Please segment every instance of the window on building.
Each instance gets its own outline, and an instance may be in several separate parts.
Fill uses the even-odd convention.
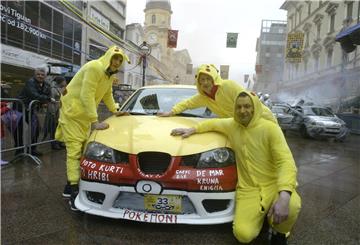
[[[314,59],[314,71],[317,71],[315,72],[319,71],[319,64],[320,60],[319,56],[316,56]]]
[[[89,45],[89,51],[90,59],[96,59],[100,57],[106,52],[103,51],[107,48],[99,44],[94,42],[95,41],[90,41],[93,43]]]
[[[317,39],[320,39],[321,37],[321,23],[318,23],[317,26]]]
[[[24,32],[19,28],[18,28],[14,25],[8,24],[7,27],[7,43],[12,46],[23,48],[23,36]],[[24,8],[25,2],[8,1],[4,1],[10,9],[12,9],[16,10],[18,14],[23,15],[24,15]],[[9,21],[13,21],[15,24],[15,18],[8,17],[7,20]],[[4,4],[3,0],[1,3]]]
[[[133,81],[133,77],[132,73],[129,73],[128,75],[128,79],[127,84],[128,84],[132,85]]]
[[[329,49],[327,52],[327,68],[331,67],[332,63],[333,55],[333,49]]]
[[[152,15],[151,20],[152,24],[156,24],[156,16],[154,15]]]
[[[114,22],[110,22],[110,31],[116,35],[121,38],[123,38],[124,31],[116,24]]]
[[[41,29],[51,31],[52,23],[52,8],[51,8],[46,5],[42,3],[40,3],[40,25]],[[46,35],[46,38],[40,38],[39,51],[40,54],[42,54],[50,56],[51,54],[51,33],[49,32],[45,32],[44,30],[44,34]]]
[[[347,4],[347,8],[346,17],[348,20],[352,19],[353,6],[353,2],[348,2]]]
[[[311,1],[309,1],[307,2],[308,12],[308,16],[312,15],[311,14],[311,3],[312,5]]]
[[[38,26],[39,22],[38,20],[39,18],[39,2],[37,1],[26,1],[25,4],[25,11],[24,15],[31,20],[31,25]],[[37,52],[39,37],[32,32],[28,31],[29,32],[25,31],[25,36],[24,49],[27,50],[34,52]],[[30,29],[30,25],[24,28],[26,29]],[[24,21],[18,21],[25,25]]]
[[[74,44],[73,45],[74,49],[73,56],[73,60],[74,64],[80,65],[81,61],[81,50],[82,30],[82,26],[80,23],[76,22],[74,24],[74,41],[73,39]]]
[[[66,16],[64,16],[63,23],[63,28],[64,32],[63,37],[64,42],[63,47],[63,59],[68,62],[72,63],[73,59],[73,49],[72,51],[73,45],[73,20]]]
[[[337,15],[333,14],[330,16],[330,22],[329,31],[330,33],[334,32],[335,28],[335,16]]]
[[[308,59],[304,60],[304,74],[307,74],[308,70],[308,60],[306,60]]]
[[[306,37],[305,43],[305,47],[308,48],[310,43],[310,30],[307,30],[305,33],[305,39]]]
[[[53,18],[53,25],[52,44],[52,57],[59,59],[63,58],[62,57],[62,50],[63,44],[62,46],[63,40],[63,16],[60,12],[54,11]]]
[[[298,11],[298,22],[300,25],[301,21],[302,13],[302,9],[300,8]]]

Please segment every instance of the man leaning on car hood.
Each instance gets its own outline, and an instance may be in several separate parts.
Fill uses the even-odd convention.
[[[232,80],[226,80],[222,79],[214,65],[210,64],[203,64],[197,69],[197,73],[195,76],[196,85],[198,93],[190,98],[180,102],[173,106],[172,110],[169,112],[161,112],[157,114],[160,116],[172,116],[180,113],[188,109],[193,109],[201,107],[207,107],[215,114],[222,118],[226,118],[233,117],[233,108],[236,97],[241,92],[246,90],[240,85]],[[270,109],[263,104],[263,110],[262,117],[263,117],[272,121],[277,122],[277,121]]]
[[[222,133],[228,137],[236,155],[237,170],[238,180],[236,190],[235,212],[233,224],[233,234],[240,242],[248,243],[258,236],[266,215],[274,231],[271,238],[271,244],[286,244],[287,237],[297,218],[301,205],[301,200],[296,191],[296,175],[297,171],[294,160],[280,127],[275,123],[261,117],[262,111],[262,104],[256,94],[245,92],[241,92],[235,101],[235,109],[234,118],[220,119],[213,119],[201,122],[195,128],[184,128],[174,129],[171,134],[187,137],[195,133],[214,131]]]
[[[123,112],[118,112],[112,94],[112,85],[116,74],[125,60],[129,62],[127,55],[117,46],[111,46],[103,56],[98,59],[86,63],[76,74],[67,86],[60,100],[60,109],[59,124],[57,128],[55,138],[59,141],[65,142],[67,153],[66,162],[68,183],[65,187],[63,194],[64,197],[70,197],[69,203],[72,210],[77,211],[74,202],[78,192],[78,184],[80,177],[80,160],[83,147],[90,133],[91,129],[101,130],[109,128],[107,123],[98,121],[97,108],[102,99],[110,112],[117,116],[123,115]]]

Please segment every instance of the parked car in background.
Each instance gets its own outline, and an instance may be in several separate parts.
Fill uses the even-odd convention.
[[[120,109],[129,112],[130,116],[111,117],[106,120],[110,127],[105,130],[93,132],[88,141],[81,162],[81,178],[79,188],[79,194],[76,199],[75,204],[78,209],[86,213],[113,218],[153,223],[215,224],[231,222],[233,218],[235,189],[237,180],[235,156],[228,140],[224,135],[214,132],[200,134],[184,139],[170,135],[171,130],[175,128],[188,128],[209,117],[215,116],[205,108],[200,108],[186,111],[174,117],[156,117],[157,111],[170,111],[173,105],[197,93],[195,86],[170,85],[165,86],[152,86],[141,88],[134,92]]]
[[[288,114],[289,108],[290,106],[283,104],[276,104],[271,107],[271,110],[275,117],[276,117],[279,124],[284,133],[286,133],[286,130],[290,129],[293,117],[292,115]]]
[[[298,130],[304,138],[333,138],[337,140],[341,141],[345,140],[347,135],[349,131],[344,121],[339,118],[328,108],[320,106],[312,105],[308,105],[304,104],[304,105],[291,106],[287,105],[282,105],[281,109],[284,113],[277,114],[278,121],[280,126],[284,129]],[[272,110],[280,110],[280,108]]]

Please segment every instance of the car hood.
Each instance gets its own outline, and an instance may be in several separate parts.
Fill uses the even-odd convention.
[[[120,151],[132,154],[138,154],[139,152],[152,151],[165,152],[173,156],[177,156],[193,154],[202,152],[221,147],[230,147],[227,138],[221,134],[213,132],[194,135],[188,138],[183,139],[179,136],[171,136],[170,133],[173,128],[187,128],[195,126],[198,122],[204,120],[200,118],[178,117],[137,116],[131,115],[130,116],[112,117],[106,120],[110,127],[108,129],[94,132],[88,141],[95,141],[103,144]]]

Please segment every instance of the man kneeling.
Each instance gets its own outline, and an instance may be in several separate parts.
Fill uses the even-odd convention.
[[[257,237],[262,227],[266,214],[273,231],[270,244],[287,244],[287,238],[296,220],[301,207],[301,200],[296,191],[296,175],[297,171],[294,160],[280,127],[275,123],[262,117],[262,104],[255,94],[247,92],[241,92],[235,100],[234,118],[214,119],[201,122],[194,128],[180,128],[172,130],[172,136],[180,135],[184,138],[196,133],[215,131],[225,134],[229,139],[236,155],[238,181],[236,191],[235,214],[233,224],[233,233],[239,242],[248,243]]]

